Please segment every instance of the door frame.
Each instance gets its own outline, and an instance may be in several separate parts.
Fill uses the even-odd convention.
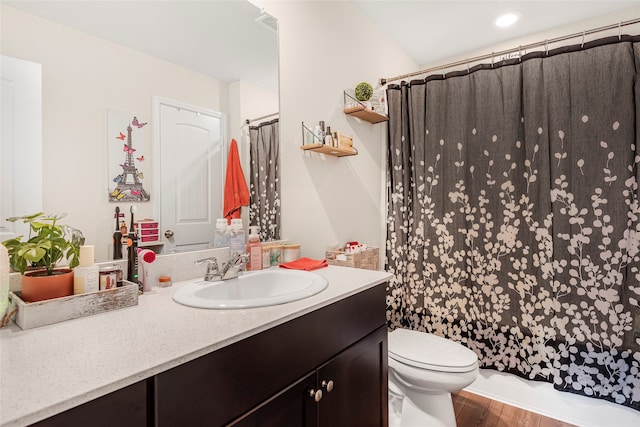
[[[164,227],[161,215],[162,198],[161,187],[161,149],[160,145],[161,135],[160,111],[162,106],[166,106],[188,111],[198,114],[205,114],[219,118],[221,123],[221,134],[223,150],[223,164],[226,165],[227,161],[229,143],[227,140],[227,117],[226,113],[192,105],[187,103],[166,98],[159,96],[152,96],[152,129],[153,177],[154,181],[153,212],[155,217],[159,223],[159,228],[160,238],[164,245],[163,252],[171,248],[164,236]],[[219,184],[224,192],[224,172],[221,177],[223,181]]]

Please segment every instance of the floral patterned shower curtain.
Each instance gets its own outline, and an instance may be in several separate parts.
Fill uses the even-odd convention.
[[[462,343],[477,353],[482,367],[509,372],[530,379],[551,382],[557,389],[608,400],[640,410],[640,178],[640,83],[637,72],[640,67],[640,37],[614,37],[585,45],[532,54],[500,66],[482,65],[471,70],[388,88],[389,112],[387,270],[395,274],[388,291],[388,318],[391,328],[402,327],[435,333]]]
[[[250,193],[251,197],[250,210],[250,225],[257,225],[260,230],[260,241],[280,240],[280,184],[279,161],[279,119],[249,127],[250,147]]]

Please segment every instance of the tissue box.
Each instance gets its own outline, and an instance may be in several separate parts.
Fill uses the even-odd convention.
[[[374,247],[369,247],[364,251],[353,253],[347,253],[343,251],[328,251],[325,253],[328,264],[342,266],[373,270],[379,270],[379,249]]]

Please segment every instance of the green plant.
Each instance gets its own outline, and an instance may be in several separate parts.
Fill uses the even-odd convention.
[[[40,212],[35,214],[18,217],[7,218],[7,221],[14,222],[21,220],[30,226],[29,240],[22,241],[23,235],[2,242],[8,251],[11,268],[23,274],[30,267],[37,269],[45,269],[48,275],[52,275],[56,264],[64,258],[68,260],[70,269],[79,265],[79,247],[84,244],[85,239],[81,231],[72,227],[58,223],[66,214],[60,214],[48,215]]]
[[[366,82],[360,82],[355,88],[355,95],[357,100],[363,102],[369,101],[373,94],[373,89],[372,85]]]

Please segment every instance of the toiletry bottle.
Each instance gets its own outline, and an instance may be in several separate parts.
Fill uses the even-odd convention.
[[[314,129],[314,135],[313,142],[316,143],[322,143],[323,141],[322,134],[322,130],[320,126],[321,125],[316,125]]]
[[[333,137],[331,131],[330,126],[327,126],[325,135],[324,144],[332,147],[333,145]]]
[[[216,220],[216,227],[214,237],[214,248],[229,247],[229,229],[227,219],[221,218]]]
[[[231,252],[231,256],[245,253],[245,249],[244,231],[242,222],[243,221],[239,218],[231,220],[230,230],[230,234],[229,236],[230,240],[229,244]]]
[[[93,262],[95,261],[94,257],[95,249],[93,245],[81,245],[79,253],[79,266],[74,269],[74,294],[79,294],[97,291],[99,290],[99,267]]]
[[[262,254],[262,246],[259,237],[259,226],[250,226],[249,228],[250,232],[247,245],[246,246],[246,251],[249,256],[249,261],[246,267],[247,270],[261,270],[263,265]]]

